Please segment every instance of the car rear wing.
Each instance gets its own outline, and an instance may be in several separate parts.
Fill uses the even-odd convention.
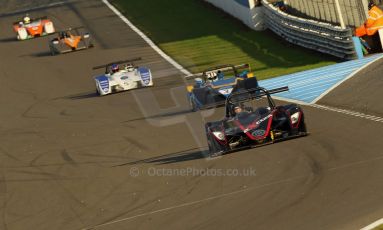
[[[64,33],[71,32],[71,34],[76,35],[80,35],[80,31],[78,30],[82,29],[86,29],[85,28],[84,26],[77,26],[79,27],[68,28],[64,30],[57,31],[49,35],[52,36],[58,36],[60,33]],[[85,34],[90,34],[86,32],[88,31],[85,31]]]
[[[228,65],[223,65],[210,68],[203,71],[203,72],[190,75],[185,76],[185,78],[186,80],[193,79],[206,75],[206,73],[216,71],[224,71],[232,69],[237,70],[235,69],[250,68],[250,65],[248,64],[242,64],[236,65],[226,64]]]
[[[236,92],[230,95],[231,96],[227,98],[230,99],[230,97],[243,94],[247,94],[256,95],[256,97],[262,97],[267,95],[268,94],[274,94],[290,90],[288,86],[283,86],[285,87],[276,88],[269,90],[266,89],[262,87],[258,87],[249,89],[244,89]]]
[[[285,87],[276,88],[269,90],[266,89],[262,87],[260,87],[249,89],[244,89],[236,92],[228,96],[226,100],[226,103],[230,103],[233,97],[237,97],[238,99],[235,101],[238,102],[244,101],[261,98],[265,96],[269,96],[268,97],[272,94],[274,94],[287,91],[289,90],[288,86],[283,86]],[[240,96],[244,95],[243,96],[243,97]]]
[[[64,32],[73,31],[77,31],[79,29],[85,29],[85,27],[83,26],[80,26],[76,27],[72,27],[74,28],[71,27],[63,30],[57,31],[53,34],[58,34]]]
[[[284,87],[277,88],[269,90],[267,90],[267,93],[270,94],[274,94],[282,92],[289,91],[289,87],[288,86],[284,86]],[[262,92],[260,97],[264,96],[267,94],[262,94]]]
[[[273,100],[270,95],[270,94],[274,94],[287,91],[289,90],[288,86],[284,86],[286,87],[275,88],[275,89],[268,90],[264,89],[266,88],[260,87],[249,89],[245,89],[234,93],[228,96],[225,103],[226,111],[226,117],[229,117],[231,112],[232,105],[236,104],[235,103],[239,103],[249,101],[255,99],[259,99],[265,96],[266,96],[270,107],[275,109],[275,104]],[[234,103],[232,100],[233,97],[237,97]]]
[[[44,20],[48,19],[47,16],[42,16],[44,17],[32,18],[31,17],[31,22],[39,20]],[[13,22],[13,25],[17,25],[21,22],[23,22],[23,20],[19,20],[21,21]]]
[[[130,59],[117,61],[106,64],[93,67],[94,71],[96,69],[105,68],[113,64],[117,64],[132,63],[132,62],[142,60],[142,58],[141,57],[137,57],[137,58]]]

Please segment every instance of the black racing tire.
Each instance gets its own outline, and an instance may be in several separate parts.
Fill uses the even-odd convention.
[[[299,132],[302,133],[307,134],[307,130],[306,125],[304,121],[304,120],[303,118],[300,122],[298,129]]]
[[[50,48],[51,56],[55,56],[56,54],[55,50],[52,48]]]
[[[217,156],[222,155],[227,151],[227,147],[222,145],[210,134],[209,135],[208,126],[207,124],[205,127],[207,138],[208,145],[209,151],[210,156]]]
[[[195,102],[191,97],[189,100],[189,101],[192,113],[193,112],[199,111],[198,110],[198,109]]]
[[[225,147],[220,144],[210,135],[208,135],[208,141],[207,139],[209,150],[209,152],[210,156],[214,157],[219,156],[224,154],[227,150]]]
[[[96,84],[96,91],[97,95],[102,96],[104,96],[101,94],[101,90],[98,84]]]

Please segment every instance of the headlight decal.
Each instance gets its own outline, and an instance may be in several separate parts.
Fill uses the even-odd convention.
[[[300,112],[297,112],[293,113],[290,117],[292,124],[295,125],[298,123],[300,116]]]
[[[224,141],[225,140],[225,136],[223,132],[219,131],[214,131],[212,132],[215,137],[219,140]]]

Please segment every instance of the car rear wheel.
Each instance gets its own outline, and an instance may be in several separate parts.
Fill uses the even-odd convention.
[[[304,117],[302,117],[302,118],[299,125],[298,131],[301,133],[302,133],[306,134],[307,132],[307,130],[306,125],[304,121]]]
[[[222,155],[227,151],[227,147],[218,142],[212,135],[209,130],[209,128],[208,126],[204,126],[206,127],[205,131],[206,130],[207,139],[209,150],[210,156],[217,156]]]
[[[55,50],[53,49],[55,48],[50,47],[50,51],[52,56],[55,56],[56,54]]]
[[[98,84],[96,84],[96,93],[100,96],[102,96],[101,91],[99,90],[101,90]]]
[[[198,111],[198,109],[195,102],[191,97],[189,100],[189,101],[192,112],[194,112]]]

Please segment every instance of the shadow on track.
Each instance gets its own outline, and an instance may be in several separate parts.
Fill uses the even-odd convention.
[[[195,160],[205,158],[209,156],[208,151],[204,150],[202,151],[198,148],[194,148],[190,149],[167,154],[161,156],[149,158],[141,160],[125,163],[113,166],[113,167],[129,165],[144,164],[149,164],[153,163],[158,165],[165,164],[169,164],[187,161]]]
[[[123,121],[120,123],[127,123],[137,121],[149,119],[162,118],[169,117],[173,116],[182,115],[188,114],[192,112],[190,109],[186,109],[188,110],[174,111],[176,112],[165,113],[149,116],[145,117],[141,117],[128,120]]]
[[[9,43],[14,42],[18,42],[17,38],[16,40],[16,35],[15,37],[11,37],[5,38],[0,39],[0,42]]]
[[[52,56],[51,52],[49,51],[43,51],[45,52],[40,52],[32,54],[29,56],[36,57],[45,57]]]
[[[68,99],[72,100],[87,99],[92,98],[99,97],[98,93],[95,91],[91,91],[89,92],[81,93],[57,98],[55,99]]]

